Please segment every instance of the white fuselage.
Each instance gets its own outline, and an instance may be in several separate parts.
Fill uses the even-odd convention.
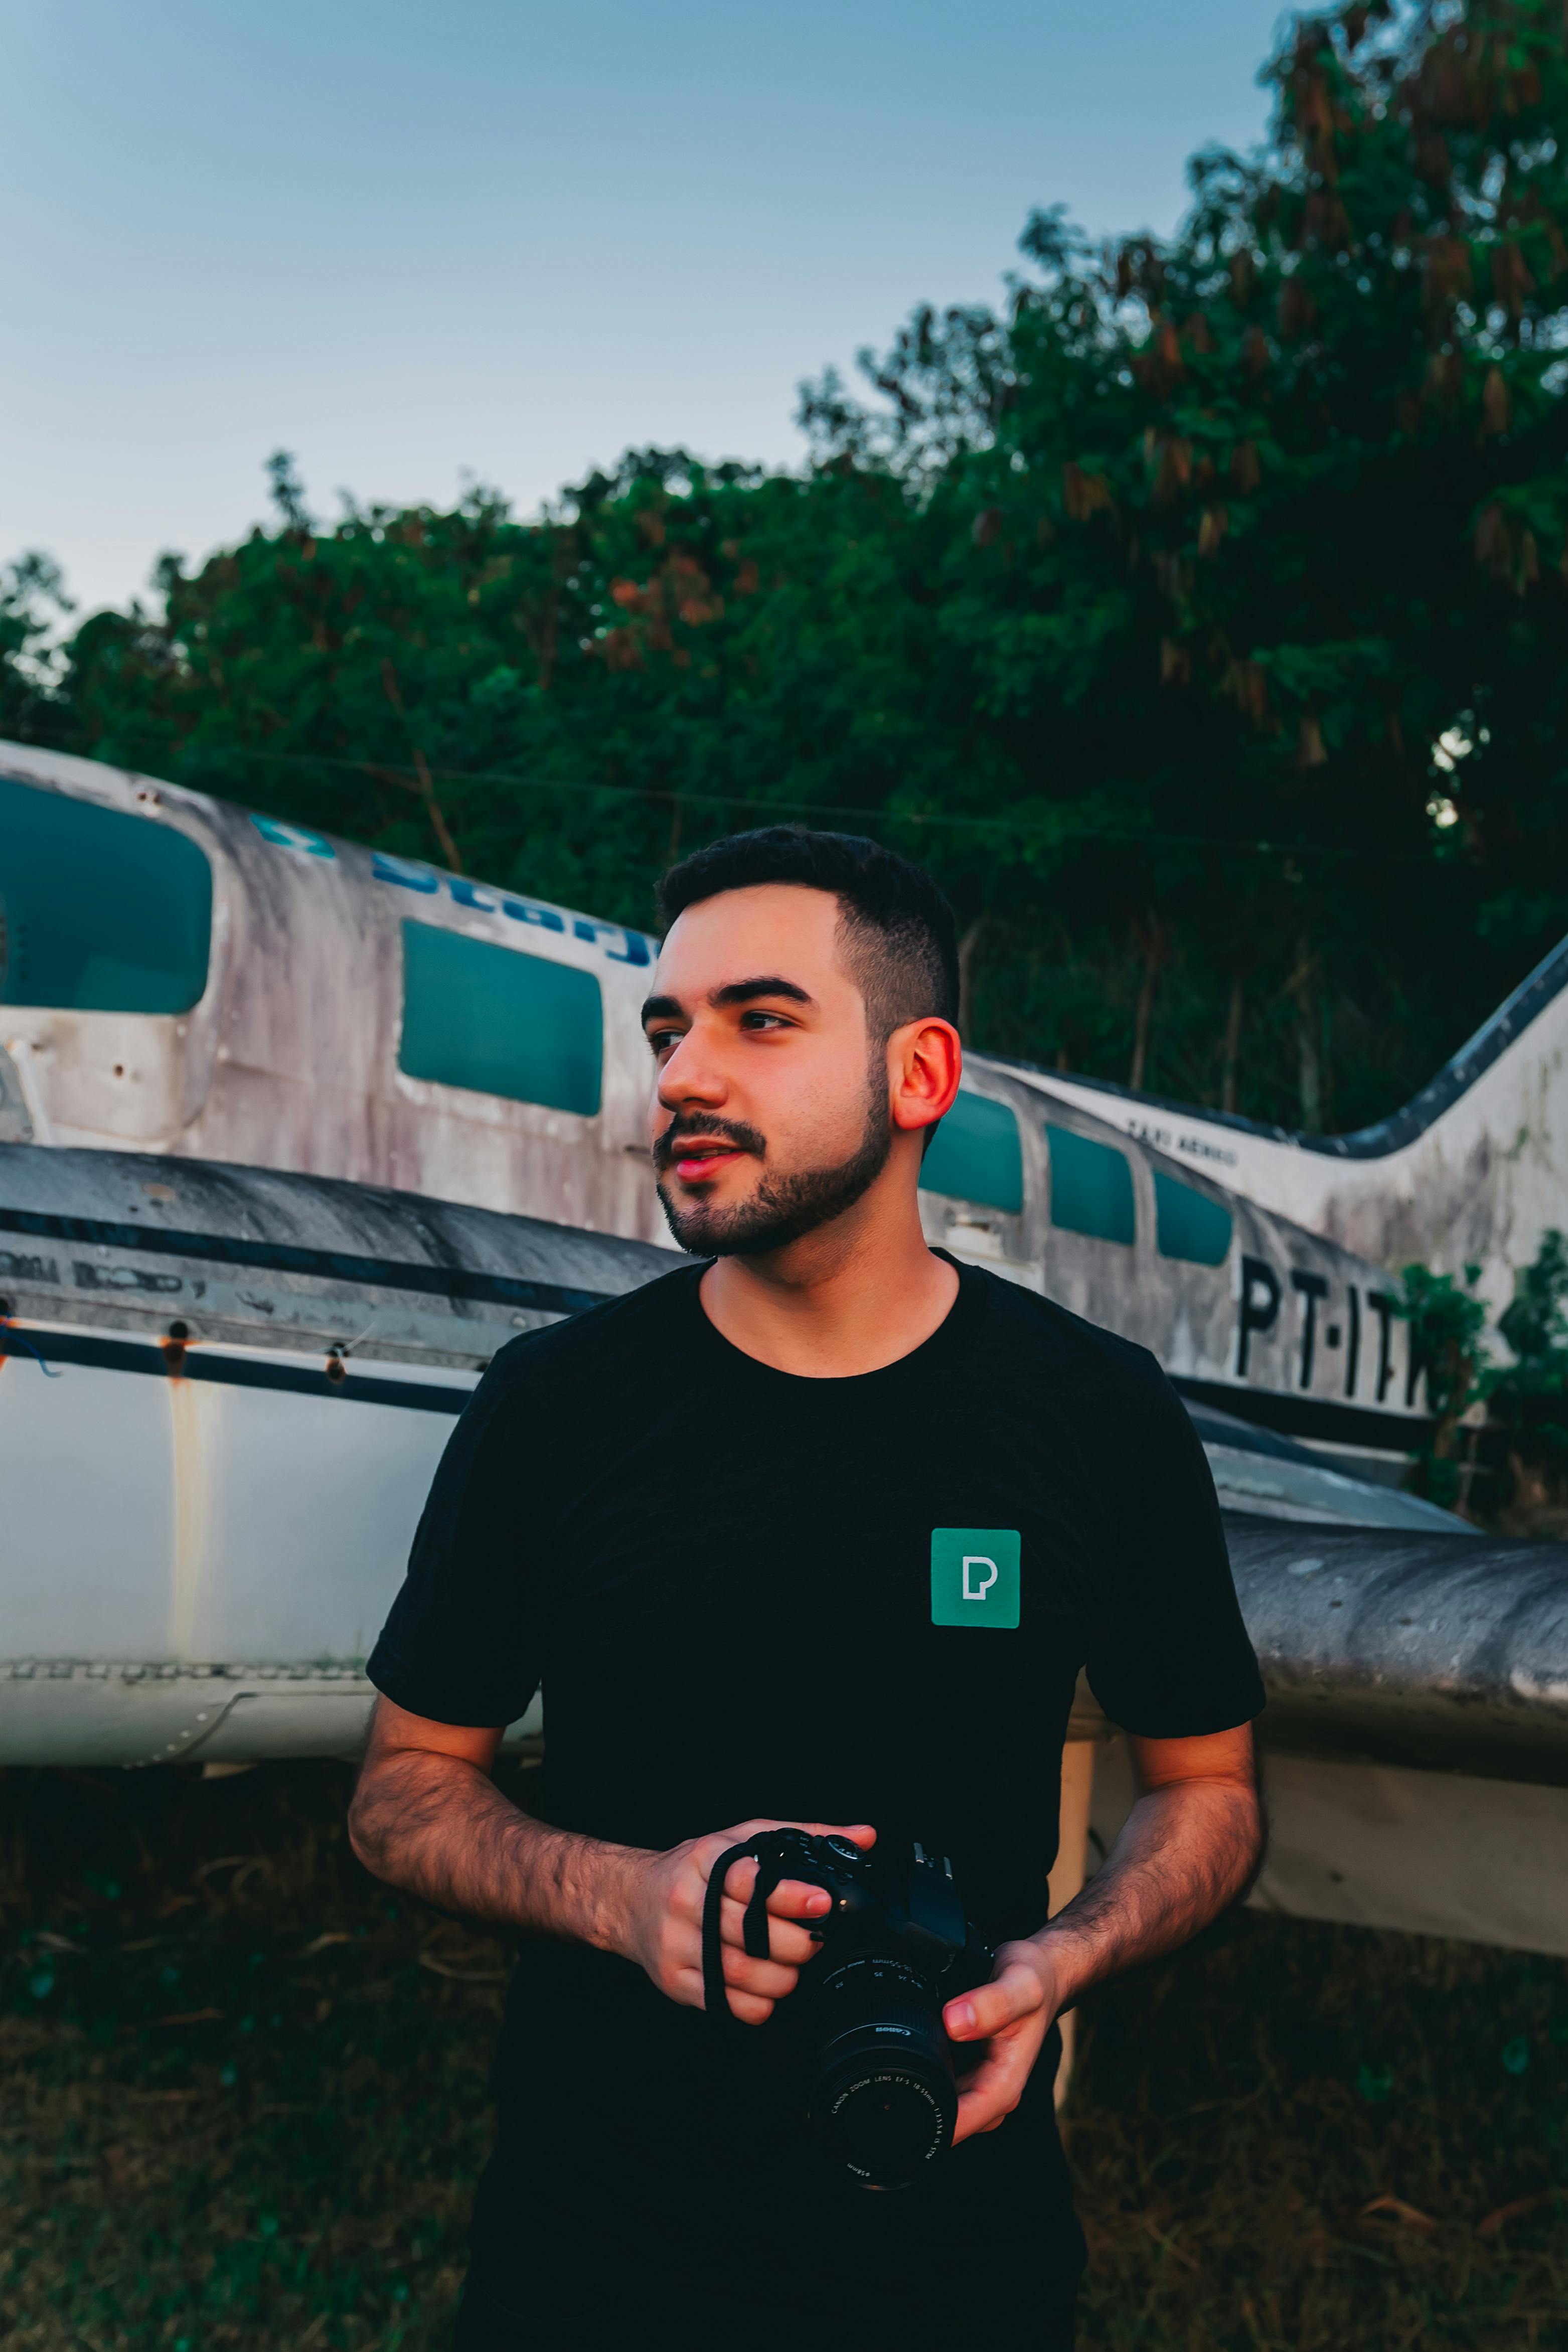
[[[94,763],[0,746],[0,1762],[231,1762],[351,1750],[365,1720],[364,1654],[391,1598],[439,1448],[483,1364],[514,1332],[647,1278],[668,1260],[644,1143],[649,1066],[638,1017],[654,950],[647,937],[514,892],[487,888]],[[962,1098],[929,1160],[921,1211],[931,1239],[1151,1348],[1194,1400],[1301,1436],[1363,1466],[1399,1465],[1425,1404],[1386,1269],[1415,1249],[1394,1216],[1360,1256],[1333,1237],[1337,1193],[1263,1205],[1268,1184],[1308,1161],[1298,1147],[1244,1139],[1220,1122],[1173,1121],[1105,1092],[971,1055]],[[1521,1844],[1568,1828],[1563,1792],[1479,1780],[1463,1847],[1492,1873],[1447,1911],[1389,1891],[1384,1849],[1348,1829],[1384,1801],[1386,1774],[1352,1763],[1290,1765],[1306,1778],[1298,1844],[1324,1884],[1265,1883],[1262,1897],[1293,1907],[1568,1949],[1568,1920],[1537,1903]],[[1361,1505],[1333,1471],[1235,1449],[1221,1436],[1210,1457],[1234,1507],[1304,1524],[1286,1580],[1319,1572],[1317,1521],[1394,1527],[1411,1497]],[[72,869],[48,858],[42,803],[71,804],[87,856],[73,1000],[47,1002],[38,976],[71,929]],[[1470,1183],[1439,1154],[1437,1177],[1472,1207],[1501,1150],[1489,1143]],[[161,897],[151,835],[174,839],[184,871]],[[26,856],[8,859],[6,805],[32,830]],[[1447,1883],[1444,1851],[1426,1840],[1423,1885]],[[1414,1217],[1426,1177],[1414,1155],[1405,1175]],[[1339,1810],[1326,1830],[1311,1810],[1331,1782]]]
[[[85,901],[104,887],[103,864],[157,845],[190,866],[193,844],[211,872],[208,937],[196,944],[182,1005],[157,873],[109,906],[116,961],[79,971],[78,999],[117,995],[129,1009],[38,1001],[37,971],[0,986],[0,1137],[325,1175],[667,1244],[645,1149],[650,1067],[639,1016],[656,949],[647,936],[534,898],[329,838],[144,777],[66,756],[0,745],[0,916],[11,888],[25,944],[27,891],[9,883],[4,831],[69,816]],[[1148,1346],[1177,1380],[1356,1460],[1398,1465],[1425,1404],[1382,1255],[1357,1254],[1258,1205],[1216,1161],[1121,1135],[1109,1098],[1042,1097],[1037,1075],[975,1055],[968,1058],[964,1093],[930,1159],[922,1207],[931,1238]],[[69,929],[71,874],[63,863],[29,886],[58,930]],[[147,1010],[163,988],[179,1009]]]
[[[1563,943],[1412,1103],[1376,1126],[1342,1138],[1303,1138],[1046,1070],[1028,1070],[1028,1082],[1044,1096],[1083,1109],[1293,1222],[1392,1270],[1415,1261],[1458,1276],[1470,1264],[1480,1267],[1480,1290],[1496,1313],[1510,1302],[1517,1274],[1532,1261],[1548,1229],[1568,1227],[1568,943]]]

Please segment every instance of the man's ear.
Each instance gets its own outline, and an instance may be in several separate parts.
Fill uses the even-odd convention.
[[[891,1116],[896,1129],[910,1131],[931,1128],[950,1109],[958,1089],[962,1066],[962,1045],[955,1026],[932,1015],[895,1029],[889,1042],[889,1055]]]

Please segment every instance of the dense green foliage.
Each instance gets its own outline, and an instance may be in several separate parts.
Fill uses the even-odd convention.
[[[1568,1537],[1568,1244],[1561,1232],[1548,1228],[1534,1260],[1516,1276],[1514,1297],[1496,1322],[1508,1355],[1499,1360],[1486,1341],[1486,1306],[1475,1293],[1481,1268],[1468,1265],[1460,1278],[1416,1265],[1405,1267],[1402,1310],[1410,1322],[1412,1347],[1426,1368],[1435,1428],[1416,1464],[1415,1485],[1430,1497],[1516,1533]]]
[[[1271,67],[1275,122],[1261,157],[1198,156],[1191,215],[1173,240],[1093,250],[1052,212],[1032,219],[1006,310],[921,310],[868,371],[863,403],[828,376],[804,395],[815,460],[798,478],[637,452],[531,524],[478,488],[451,513],[355,507],[316,523],[286,458],[272,461],[278,522],[193,571],[168,558],[160,614],[101,613],[83,625],[52,705],[6,723],[324,826],[647,924],[654,876],[671,850],[765,813],[859,824],[925,856],[951,889],[964,924],[967,1024],[979,1044],[1296,1125],[1352,1125],[1402,1100],[1568,927],[1563,730],[1568,717],[1568,40],[1561,0],[1456,0],[1440,7],[1343,6],[1296,25]]]
[[[1560,1231],[1548,1230],[1535,1261],[1518,1276],[1514,1297],[1499,1319],[1499,1331],[1513,1356],[1510,1364],[1484,1367],[1477,1387],[1494,1425],[1500,1426],[1506,1440],[1515,1498],[1560,1511],[1568,1497],[1568,1245]]]
[[[1474,1509],[1496,1498],[1473,1495],[1475,1463],[1461,1425],[1463,1416],[1481,1392],[1486,1307],[1475,1291],[1482,1269],[1476,1264],[1466,1265],[1461,1278],[1413,1263],[1404,1268],[1402,1310],[1410,1324],[1412,1352],[1426,1370],[1427,1398],[1436,1425],[1415,1458],[1414,1486],[1440,1505]]]
[[[47,558],[34,552],[0,570],[0,737],[28,741],[37,735],[47,736],[62,714],[58,690],[62,656],[53,635],[59,618],[72,609],[65,596],[57,567]]]

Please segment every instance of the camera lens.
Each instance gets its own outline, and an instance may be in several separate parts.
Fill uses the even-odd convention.
[[[816,1990],[809,2114],[852,2175],[865,2185],[887,2189],[910,2184],[950,2143],[958,2102],[952,2063],[934,1986],[917,1969],[900,1958],[861,1954],[829,1970]]]
[[[874,2063],[856,2068],[829,2109],[833,2129],[851,2169],[871,2185],[886,2189],[907,2184],[916,2177],[925,2162],[942,2151],[949,2128],[936,2085],[922,2080],[915,2071],[892,2069]]]

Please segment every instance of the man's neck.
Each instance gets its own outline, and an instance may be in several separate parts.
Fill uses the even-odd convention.
[[[941,1326],[956,1300],[960,1278],[952,1265],[932,1254],[920,1227],[918,1210],[911,1200],[905,1213],[892,1215],[868,1197],[842,1217],[766,1257],[721,1257],[703,1274],[700,1293],[704,1312],[720,1335],[742,1352],[781,1371],[805,1378],[844,1378],[880,1370],[915,1350]]]

